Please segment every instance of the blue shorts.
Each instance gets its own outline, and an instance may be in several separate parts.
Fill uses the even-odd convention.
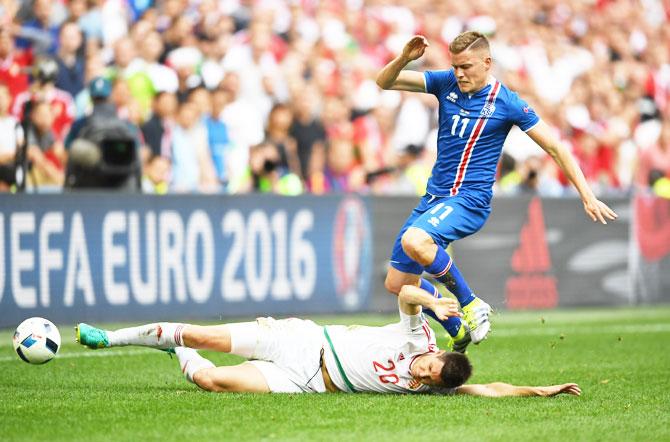
[[[398,234],[394,245],[390,262],[392,267],[402,272],[420,275],[424,271],[423,267],[406,255],[401,245],[401,237],[410,226],[423,230],[430,235],[437,245],[445,249],[451,242],[468,236],[478,231],[485,223],[491,211],[490,205],[483,207],[475,201],[465,195],[447,196],[443,197],[425,194],[419,204],[412,212]]]

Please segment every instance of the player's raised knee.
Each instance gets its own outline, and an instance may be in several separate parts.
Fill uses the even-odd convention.
[[[404,233],[401,239],[401,244],[405,252],[414,252],[418,251],[422,248],[428,246],[433,243],[432,238],[424,231],[418,228],[411,227]]]
[[[192,377],[195,384],[202,389],[206,391],[214,392],[218,392],[227,391],[221,385],[214,381],[214,377],[212,375],[212,368],[206,368],[198,371],[194,373]]]

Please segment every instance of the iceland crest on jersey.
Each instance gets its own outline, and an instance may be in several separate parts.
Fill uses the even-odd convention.
[[[495,111],[496,108],[494,103],[486,103],[483,107],[480,113],[480,117],[485,118],[491,117]]]

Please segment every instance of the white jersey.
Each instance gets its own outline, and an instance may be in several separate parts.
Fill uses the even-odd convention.
[[[411,393],[427,393],[432,392],[429,387],[413,379],[409,369],[416,357],[426,353],[437,351],[435,335],[422,314],[410,315],[400,312],[400,322],[381,327],[353,326],[326,326],[325,331],[327,343],[323,347],[330,351],[325,352],[326,362],[331,379],[340,390],[347,392]]]

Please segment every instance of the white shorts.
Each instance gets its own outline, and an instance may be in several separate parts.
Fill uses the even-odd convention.
[[[259,318],[254,322],[228,324],[231,336],[231,353],[248,358],[261,371],[272,393],[290,393],[313,392],[322,393],[326,391],[320,366],[321,351],[324,345],[323,328],[311,321],[294,318],[279,320],[269,318]]]

